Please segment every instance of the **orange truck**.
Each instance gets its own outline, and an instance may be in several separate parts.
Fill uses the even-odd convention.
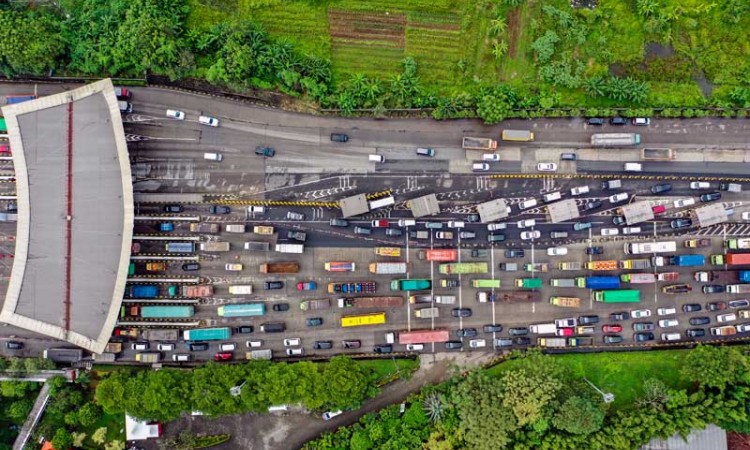
[[[594,271],[613,271],[618,269],[618,260],[604,260],[602,261],[589,261],[586,265],[587,269]]]

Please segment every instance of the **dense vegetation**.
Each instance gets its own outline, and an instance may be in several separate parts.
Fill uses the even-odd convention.
[[[637,448],[656,436],[667,437],[679,432],[684,436],[711,423],[742,432],[750,431],[750,363],[740,348],[701,346],[694,350],[642,355],[644,362],[630,367],[619,364],[617,354],[588,355],[550,356],[529,352],[488,371],[478,370],[426,389],[409,399],[406,411],[402,416],[396,405],[365,416],[355,425],[340,429],[306,445],[307,450],[340,449],[458,449],[487,450],[504,448],[546,450],[585,449],[600,450]],[[628,403],[605,404],[600,395],[583,380],[583,374],[599,384],[607,384],[602,372],[613,374],[612,384],[619,387],[616,395],[626,392],[637,393],[637,397]],[[584,361],[596,374],[578,370]]]
[[[23,2],[0,5],[0,72],[9,76],[55,73],[69,75],[139,77],[147,74],[168,76],[173,79],[200,78],[221,87],[242,91],[251,88],[276,90],[326,108],[340,109],[346,115],[364,107],[379,115],[392,108],[430,108],[434,118],[479,117],[491,124],[510,117],[610,115],[614,106],[629,108],[624,115],[651,114],[656,107],[667,117],[693,117],[709,114],[705,107],[722,107],[725,117],[746,116],[750,106],[749,3],[743,0],[730,0],[708,4],[697,0],[615,0],[602,2],[594,9],[572,8],[567,0],[434,0],[373,1],[341,0],[310,1],[268,0],[226,1],[220,0],[66,0],[29,6]]]

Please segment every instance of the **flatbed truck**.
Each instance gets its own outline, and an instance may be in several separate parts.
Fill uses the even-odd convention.
[[[494,151],[497,147],[497,141],[489,138],[468,137],[464,137],[462,143],[463,149],[472,150],[479,150]]]
[[[402,297],[394,296],[387,296],[385,297],[354,297],[338,298],[337,303],[339,308],[382,308],[399,307],[404,304],[404,300]]]
[[[261,264],[259,269],[260,273],[267,274],[289,274],[298,273],[300,267],[297,262],[278,262],[274,263],[269,263]]]
[[[564,307],[568,307],[579,308],[581,304],[581,299],[572,297],[562,297],[554,296],[550,298],[550,304],[557,306]]]

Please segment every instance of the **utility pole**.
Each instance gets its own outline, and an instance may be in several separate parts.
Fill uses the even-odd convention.
[[[583,380],[587,382],[591,387],[601,394],[605,403],[612,403],[615,399],[615,398],[614,394],[610,393],[606,393],[602,391],[596,386],[594,384],[584,377]]]

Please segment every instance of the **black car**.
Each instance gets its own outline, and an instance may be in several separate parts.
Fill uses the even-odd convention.
[[[392,236],[396,237],[398,236],[402,236],[403,233],[402,230],[395,228],[388,228],[385,230],[385,234],[388,236]]]
[[[693,328],[695,329],[690,329],[686,330],[686,333],[685,333],[688,338],[693,338],[704,337],[706,334],[705,330],[700,328]]]
[[[333,342],[331,341],[315,341],[313,347],[313,349],[319,350],[328,349],[332,349],[333,347]]]
[[[606,344],[611,344],[620,343],[624,342],[622,336],[618,335],[605,335],[603,338],[603,342]]]
[[[478,332],[477,329],[473,328],[465,328],[461,329],[457,329],[456,334],[459,338],[460,337],[472,338],[478,336]]]
[[[624,225],[626,224],[626,220],[624,216],[616,215],[614,217],[613,215],[612,221],[614,225]]]
[[[710,317],[704,316],[706,317],[694,317],[689,319],[689,322],[691,326],[699,326],[709,324],[711,321]]]
[[[343,143],[347,142],[349,139],[348,135],[341,133],[332,133],[330,136],[330,140],[334,142],[338,142]]]
[[[684,304],[682,307],[683,312],[694,312],[701,311],[703,307],[699,304]]]
[[[677,229],[686,228],[692,226],[692,220],[690,219],[686,219],[682,218],[680,219],[675,219],[670,222],[670,227],[673,229]]]
[[[663,184],[659,184],[652,186],[650,190],[652,194],[656,194],[668,192],[672,190],[672,185],[668,183],[661,183]]]
[[[272,310],[276,312],[282,312],[287,311],[291,308],[290,307],[288,303],[277,303],[272,306]]]
[[[605,119],[603,118],[588,118],[586,122],[587,122],[588,125],[592,125],[601,126],[605,124]]]
[[[518,345],[531,345],[532,342],[531,338],[525,337],[516,337],[512,339],[513,344]]]
[[[501,332],[503,329],[502,325],[498,324],[488,324],[483,326],[483,332],[488,333]]]
[[[448,350],[461,349],[463,345],[464,344],[460,341],[446,341],[445,344],[445,349]]]
[[[361,347],[361,341],[359,340],[346,340],[342,341],[342,344],[345,349],[356,349]]]
[[[512,327],[514,328],[509,328],[508,331],[509,335],[514,336],[521,336],[529,334],[529,332],[528,328],[524,327]]]
[[[237,334],[248,334],[253,332],[254,331],[254,327],[250,325],[242,325],[244,326],[239,326],[234,328],[234,332]]]
[[[655,326],[653,322],[638,322],[633,324],[633,330],[637,332],[640,331],[651,331],[655,330]]]
[[[231,213],[231,208],[227,206],[219,205],[213,205],[209,207],[209,212],[212,214],[227,214]]]
[[[702,292],[705,294],[724,293],[726,288],[722,285],[704,285],[702,288]]]
[[[598,315],[582,315],[584,316],[579,316],[577,320],[579,325],[590,325],[598,323],[600,319]]]
[[[24,344],[22,342],[14,341],[7,341],[6,344],[6,348],[10,350],[19,350],[24,348]]]
[[[525,251],[522,249],[507,249],[509,250],[505,250],[504,254],[506,258],[523,258],[525,255]]]
[[[509,338],[496,338],[494,342],[494,346],[497,347],[503,347],[512,346],[513,344],[513,340]]]
[[[184,208],[180,205],[176,204],[169,204],[171,205],[166,205],[163,207],[163,211],[167,213],[178,213],[182,212]]]
[[[195,271],[200,270],[201,266],[199,263],[184,263],[182,266],[182,270],[185,271]]]
[[[586,254],[589,255],[600,255],[604,253],[604,251],[603,247],[599,246],[593,246],[595,247],[590,247],[586,248]]]
[[[615,126],[627,125],[628,122],[626,118],[620,117],[611,117],[609,121],[610,125],[617,125]]]
[[[451,312],[452,316],[457,318],[460,317],[471,317],[472,313],[472,310],[468,308],[453,308]]]
[[[284,283],[280,281],[271,281],[269,282],[264,282],[264,289],[266,290],[270,290],[281,289],[284,287]]]
[[[750,300],[744,299],[740,299],[742,300],[733,300],[728,302],[728,306],[731,308],[742,308],[750,306]]]
[[[256,155],[267,157],[272,157],[275,155],[275,151],[272,147],[258,146],[260,147],[256,147],[255,152]]]
[[[583,211],[587,211],[599,208],[603,204],[601,200],[594,200],[587,202],[583,207]]]
[[[721,199],[721,193],[719,192],[712,192],[714,193],[709,193],[701,195],[700,197],[700,201],[703,202],[708,202],[715,201]]]
[[[193,351],[206,351],[210,348],[208,343],[188,343],[187,346],[188,350]]]
[[[654,340],[654,334],[650,332],[642,332],[640,333],[634,333],[633,337],[635,342],[641,342],[650,341]]]
[[[305,322],[306,326],[311,327],[321,326],[323,323],[323,319],[318,317],[319,318],[309,318],[305,320]]]
[[[627,312],[615,312],[610,314],[610,320],[615,321],[622,321],[630,319],[630,314]]]
[[[373,352],[376,353],[381,354],[392,353],[394,347],[390,344],[380,344],[375,346],[374,345]]]

